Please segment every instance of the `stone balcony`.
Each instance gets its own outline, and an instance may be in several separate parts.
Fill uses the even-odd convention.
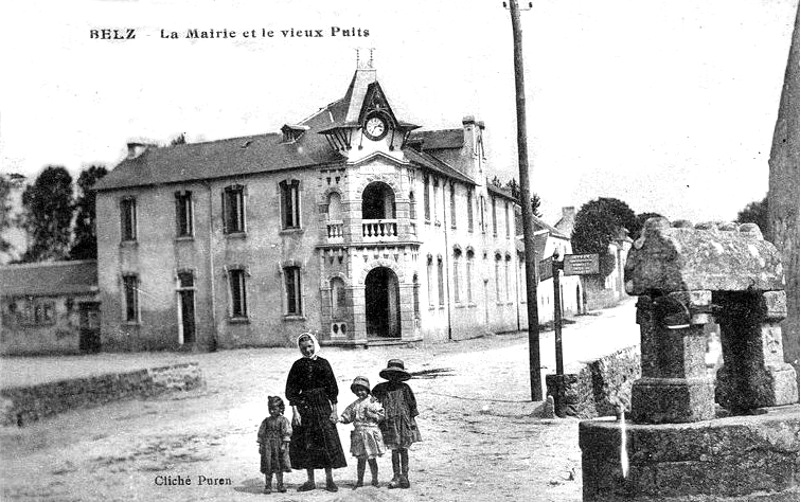
[[[362,220],[362,238],[364,242],[394,241],[398,239],[398,226],[397,219],[378,219],[374,220]]]

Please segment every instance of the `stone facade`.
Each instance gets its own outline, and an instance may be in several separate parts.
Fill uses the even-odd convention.
[[[509,193],[487,186],[489,164],[484,152],[483,123],[467,116],[459,129],[419,132],[396,116],[370,67],[358,68],[344,98],[327,106],[299,124],[286,124],[282,133],[160,148],[131,143],[130,156],[97,185],[99,289],[103,307],[102,342],[104,350],[142,350],[188,346],[200,349],[291,345],[304,330],[318,333],[322,343],[346,345],[461,339],[526,327],[525,288],[514,237],[516,201]]]
[[[0,267],[0,283],[2,287],[0,294],[0,352],[4,355],[60,354],[75,354],[97,350],[99,341],[99,311],[96,262],[92,260],[81,261],[11,265]]]

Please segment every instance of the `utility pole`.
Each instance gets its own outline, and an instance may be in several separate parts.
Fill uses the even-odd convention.
[[[515,86],[517,119],[517,141],[518,161],[524,238],[529,348],[531,397],[532,401],[541,401],[542,397],[538,306],[537,301],[537,273],[538,261],[535,252],[533,224],[533,211],[531,204],[526,122],[524,71],[522,48],[522,29],[520,23],[520,13],[517,0],[509,0],[509,8],[511,15],[514,51]]]

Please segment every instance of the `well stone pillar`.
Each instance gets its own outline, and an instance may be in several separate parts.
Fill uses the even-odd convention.
[[[647,295],[640,296],[637,305],[637,319],[641,332],[642,377],[633,383],[632,389],[631,418],[638,423],[682,423],[709,419],[714,417],[714,387],[712,378],[707,375],[705,360],[706,340],[703,327],[707,320],[705,315],[691,315],[690,312],[709,307],[711,300],[711,291],[700,291],[685,298],[675,295],[664,295],[654,298]]]
[[[796,403],[798,394],[795,371],[792,366],[784,361],[781,322],[787,315],[785,291],[769,291],[767,292],[719,293],[715,298],[720,307],[716,319],[720,326],[724,365],[718,370],[716,396],[719,404],[738,414],[757,408]]]

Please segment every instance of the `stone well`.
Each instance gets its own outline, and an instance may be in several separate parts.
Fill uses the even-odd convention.
[[[638,296],[636,321],[640,325],[642,377],[633,384],[629,422],[606,419],[581,422],[579,437],[582,454],[584,500],[740,500],[744,497],[762,500],[797,500],[799,480],[799,439],[798,392],[794,369],[783,361],[780,321],[786,316],[783,270],[777,249],[762,236],[756,225],[696,225],[681,222],[671,225],[665,218],[651,218],[629,253],[625,273],[627,293]],[[724,362],[716,378],[706,372],[704,325],[714,322],[720,326]],[[621,456],[621,443],[625,433],[625,456]]]

